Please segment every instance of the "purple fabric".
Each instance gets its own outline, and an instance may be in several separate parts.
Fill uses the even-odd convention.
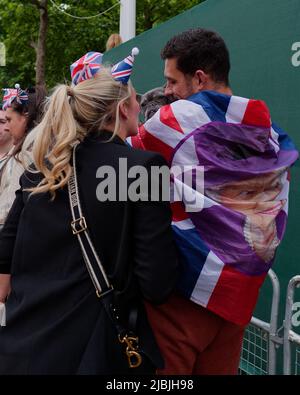
[[[287,215],[285,211],[283,210],[281,210],[277,216],[276,218],[277,236],[280,239],[278,240],[282,240],[286,228],[287,220]]]
[[[199,232],[202,239],[211,250],[226,264],[233,266],[236,270],[249,275],[260,275],[268,271],[272,264],[273,260],[267,263],[260,259],[245,240],[243,232],[245,217],[243,214],[230,210],[225,207],[216,205],[197,213],[190,213],[190,218]]]
[[[206,186],[211,186],[232,181],[243,180],[250,178],[257,174],[267,173],[285,167],[289,167],[294,163],[298,156],[297,151],[288,151],[280,150],[277,154],[269,141],[269,129],[237,124],[217,122],[210,122],[182,139],[174,151],[177,152],[187,139],[194,138],[196,150],[200,166],[205,166],[205,182]]]

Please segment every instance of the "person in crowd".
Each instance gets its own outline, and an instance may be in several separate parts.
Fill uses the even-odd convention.
[[[18,83],[14,89],[5,89],[3,101],[3,110],[5,114],[6,121],[5,126],[5,131],[11,135],[13,145],[7,155],[7,159],[3,165],[0,178],[0,226],[2,227],[8,214],[9,210],[13,203],[16,191],[19,187],[19,179],[24,170],[25,163],[30,161],[30,153],[26,151],[22,150],[23,143],[26,137],[33,128],[38,122],[40,118],[42,106],[42,97],[38,102],[36,98],[36,93],[34,89],[26,91],[21,89]]]
[[[7,158],[8,158],[8,154],[13,145],[12,140],[12,138],[9,132],[6,127],[6,122],[5,111],[2,110],[2,106],[1,105],[0,114],[0,172]]]
[[[140,127],[139,135],[131,138],[133,147],[161,152],[169,163],[173,177],[173,194],[171,198],[173,217],[172,225],[180,260],[180,273],[177,290],[166,303],[159,306],[147,305],[147,312],[158,342],[165,359],[165,368],[157,370],[159,374],[237,374],[244,331],[251,318],[260,288],[269,269],[274,261],[277,248],[283,238],[287,217],[289,173],[289,168],[297,159],[298,153],[289,137],[271,121],[268,107],[261,101],[234,96],[229,83],[230,60],[227,46],[219,34],[199,27],[176,35],[168,41],[161,53],[165,66],[164,72],[166,80],[165,95],[175,96],[178,100],[162,108]],[[178,174],[172,172],[174,166],[183,170]]]
[[[146,92],[142,95],[141,96],[140,104],[141,108],[141,114],[144,119],[145,122],[149,119],[163,106],[171,103],[176,99],[171,95],[165,95],[164,91],[164,87],[157,87]]]
[[[6,325],[0,329],[0,374],[109,374],[124,373],[123,359],[126,366],[125,373],[153,373],[157,367],[162,367],[162,361],[143,309],[143,300],[158,304],[166,301],[177,281],[178,264],[170,225],[171,213],[168,200],[130,199],[130,191],[134,189],[135,177],[126,179],[127,198],[119,197],[118,190],[124,179],[120,163],[126,161],[128,170],[141,166],[149,177],[153,166],[165,166],[165,161],[159,154],[132,149],[125,142],[126,137],[137,133],[139,108],[135,91],[129,79],[135,51],[129,58],[111,68],[102,67],[98,53],[88,53],[71,66],[73,85],[58,85],[49,99],[44,117],[38,126],[33,149],[34,167],[25,172],[21,178],[21,185],[0,237],[0,292],[0,301],[5,303]],[[132,306],[138,306],[137,326],[141,328],[140,338],[147,337],[140,349],[143,353],[143,362],[139,368],[128,368],[126,353],[122,351],[122,362],[114,357],[116,349],[123,349],[104,306],[108,293],[99,295],[95,290],[88,263],[91,257],[84,255],[76,234],[86,234],[86,226],[99,262],[98,270],[103,267],[113,291],[119,322],[126,327],[136,316],[131,316]],[[71,177],[76,177],[83,214],[80,221],[73,221],[68,193],[72,193]],[[117,198],[105,199],[106,172],[113,171],[117,190],[112,192]],[[4,276],[11,272],[11,284]],[[150,196],[150,191],[145,190],[144,196]],[[119,70],[127,70],[127,77]],[[132,343],[128,342],[129,353]]]
[[[119,45],[123,42],[121,37],[118,33],[114,33],[110,35],[106,43],[106,51],[108,51],[113,48],[117,47]]]

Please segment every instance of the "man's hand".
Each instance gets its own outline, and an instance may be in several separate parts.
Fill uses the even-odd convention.
[[[10,281],[10,274],[0,274],[0,302],[4,303],[11,290]]]

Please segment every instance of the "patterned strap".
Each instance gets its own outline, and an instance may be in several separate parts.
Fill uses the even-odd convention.
[[[113,287],[110,283],[107,277],[98,255],[94,247],[88,232],[86,221],[83,215],[79,197],[76,169],[76,151],[77,145],[75,145],[73,149],[73,171],[68,183],[69,198],[72,216],[71,229],[72,227],[72,233],[77,236],[86,266],[96,291],[96,293],[99,298],[112,291]]]

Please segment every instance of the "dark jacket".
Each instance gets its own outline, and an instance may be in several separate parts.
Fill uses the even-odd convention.
[[[58,191],[55,199],[51,202],[49,194],[30,195],[25,189],[37,184],[41,178],[39,174],[25,173],[21,178],[22,189],[16,192],[16,198],[0,237],[0,273],[12,273],[12,292],[7,301],[7,326],[0,329],[0,371],[28,373],[78,373],[90,339],[101,308],[85,266],[77,238],[71,232],[71,216],[67,188]],[[115,169],[117,185],[119,181],[119,158],[126,158],[128,168],[137,165],[144,166],[149,172],[151,165],[160,166],[165,164],[164,158],[154,153],[134,150],[117,137],[111,142],[104,141],[111,135],[105,132],[100,136],[87,137],[77,150],[77,174],[82,207],[95,248],[109,277],[117,292],[123,314],[132,305],[143,298],[154,303],[163,303],[174,288],[177,277],[177,259],[170,226],[171,216],[169,202],[117,201],[99,202],[96,195],[97,187],[104,178],[96,178],[97,171],[100,166],[110,166]],[[96,374],[103,371],[95,369]],[[88,355],[90,361],[94,356]]]

